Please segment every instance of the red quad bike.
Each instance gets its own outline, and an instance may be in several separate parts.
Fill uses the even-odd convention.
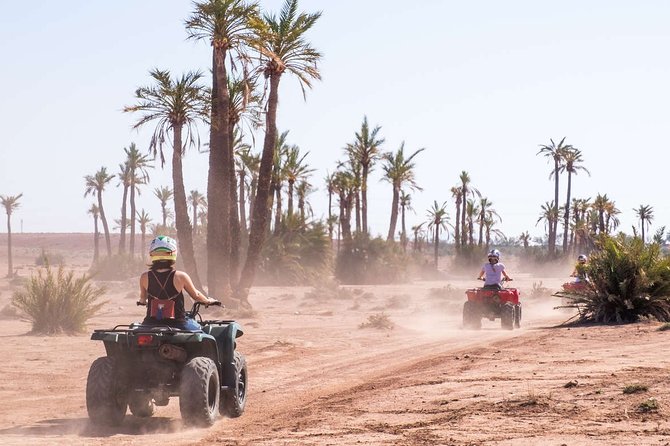
[[[521,313],[521,304],[519,300],[520,292],[515,288],[488,289],[483,288],[474,288],[466,290],[467,300],[464,304],[463,311],[463,327],[467,329],[481,329],[481,318],[487,318],[492,321],[499,317],[501,322],[501,328],[511,330],[515,327],[520,329]]]
[[[567,282],[562,285],[563,291],[569,293],[580,293],[584,292],[587,288],[587,282],[583,281],[579,282]]]

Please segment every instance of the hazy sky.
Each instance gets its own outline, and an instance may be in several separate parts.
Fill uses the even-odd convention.
[[[324,12],[308,38],[324,55],[320,68],[323,76],[304,101],[295,79],[285,75],[280,91],[279,130],[290,130],[288,142],[310,152],[307,160],[317,169],[311,182],[320,189],[309,197],[317,218],[326,214],[327,200],[323,180],[328,169],[331,173],[366,114],[371,125],[381,125],[387,151],[396,150],[404,140],[407,152],[426,147],[417,158],[417,181],[424,191],[412,193],[415,212],[408,215],[408,226],[426,219],[426,211],[433,201],[448,201],[452,223],[454,210],[449,191],[463,170],[469,172],[474,186],[491,201],[503,220],[499,228],[512,237],[526,230],[538,237],[545,229],[536,223],[542,204],[553,199],[553,182],[549,180],[550,164],[537,154],[539,145],[562,139],[580,149],[591,176],[581,173],[573,181],[573,197],[585,198],[606,192],[621,211],[621,229],[629,233],[636,220],[633,209],[643,204],[655,208],[651,231],[670,223],[667,177],[668,124],[670,120],[670,1],[497,1],[301,0],[300,10]],[[14,231],[30,232],[92,232],[91,197],[84,198],[84,177],[105,166],[115,174],[124,158],[123,148],[134,141],[142,151],[147,150],[151,126],[139,132],[130,130],[136,116],[121,113],[122,106],[132,104],[135,87],[150,84],[148,70],[157,67],[177,73],[198,69],[209,72],[210,46],[187,40],[183,23],[193,6],[185,0],[50,1],[36,0],[29,3],[0,0],[0,83],[3,92],[0,102],[0,195],[25,194],[13,218]],[[391,185],[380,181],[380,167],[372,173],[370,192],[370,222],[373,233],[386,234],[390,212]],[[207,155],[191,149],[184,162],[186,190],[206,191]],[[159,204],[150,189],[170,184],[170,172],[157,167],[138,202],[157,222],[160,218]],[[121,191],[116,182],[103,195],[109,220],[120,217]],[[277,11],[283,0],[260,1],[264,10]]]

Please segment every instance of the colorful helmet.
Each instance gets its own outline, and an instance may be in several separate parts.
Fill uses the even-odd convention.
[[[578,261],[581,262],[586,262],[588,258],[587,257],[586,255],[582,254],[581,253],[578,257]]]
[[[151,241],[149,252],[152,262],[163,260],[171,260],[175,261],[177,257],[177,242],[173,238],[166,236],[158,236]]]
[[[498,260],[500,259],[500,252],[496,249],[492,249],[488,254],[488,258],[494,258]]]

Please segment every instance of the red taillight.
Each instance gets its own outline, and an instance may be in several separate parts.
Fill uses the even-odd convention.
[[[153,342],[153,336],[151,335],[138,335],[137,338],[137,344],[140,346],[144,346],[151,345]]]

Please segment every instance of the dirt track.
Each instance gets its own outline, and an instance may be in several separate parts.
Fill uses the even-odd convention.
[[[257,314],[239,318],[246,331],[238,347],[248,358],[250,378],[247,411],[240,419],[222,419],[209,429],[185,429],[180,422],[177,400],[157,410],[154,418],[140,421],[129,414],[120,428],[103,430],[88,425],[84,399],[86,373],[91,362],[105,352],[101,344],[88,340],[88,335],[45,337],[25,335],[31,327],[26,321],[0,320],[0,400],[0,444],[45,445],[223,444],[228,445],[338,445],[361,444],[392,445],[669,445],[670,427],[666,421],[670,399],[670,379],[667,373],[670,360],[663,352],[670,333],[657,330],[659,324],[647,323],[617,327],[549,328],[567,316],[552,308],[554,300],[524,296],[523,328],[512,332],[500,331],[499,322],[487,322],[479,333],[460,329],[461,289],[475,285],[470,280],[454,279],[443,282],[423,282],[404,286],[358,287],[349,298],[320,302],[305,295],[307,288],[255,288],[251,299]],[[103,314],[91,320],[91,327],[105,327],[140,319],[129,283],[117,283]],[[395,324],[393,331],[358,327],[369,315],[385,312]],[[524,292],[540,279],[550,289],[559,287],[561,278],[537,278],[517,272],[515,285]],[[658,400],[659,411],[643,413],[637,407],[649,398]],[[648,386],[647,392],[625,395],[622,388],[635,382]],[[10,298],[9,288],[5,281],[0,282],[0,308]],[[448,284],[457,291],[452,295],[434,298],[435,290]]]

